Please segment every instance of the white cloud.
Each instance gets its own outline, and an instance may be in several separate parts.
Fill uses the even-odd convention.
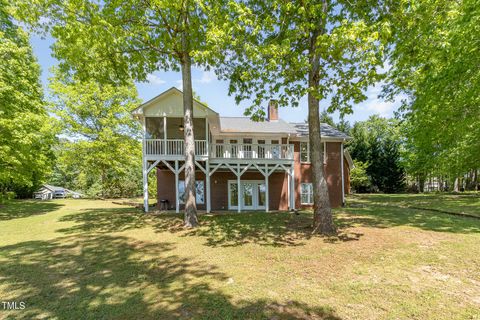
[[[200,83],[205,84],[209,83],[216,79],[216,76],[214,72],[212,71],[203,71],[201,78],[196,80],[196,82]]]
[[[373,100],[369,100],[363,104],[362,109],[369,111],[375,114],[378,114],[383,117],[391,117],[393,113],[394,109],[396,109],[396,104],[395,102],[391,102],[383,101],[379,99],[371,99]]]
[[[157,85],[161,85],[166,83],[167,82],[163,80],[157,76],[153,74],[148,74],[146,78],[149,83],[152,84]]]
[[[175,83],[176,81],[176,86],[179,90],[183,91],[183,81],[181,80],[176,80]]]

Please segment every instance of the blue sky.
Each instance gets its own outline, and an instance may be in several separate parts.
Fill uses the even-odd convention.
[[[240,105],[236,105],[233,96],[228,96],[228,82],[217,80],[213,71],[206,71],[196,68],[192,69],[193,87],[194,91],[200,96],[202,101],[206,102],[213,109],[218,112],[223,116],[242,116],[245,107],[249,105],[247,100]],[[369,88],[367,92],[368,99],[360,104],[354,106],[354,113],[345,117],[351,123],[367,119],[371,115],[378,114],[384,117],[392,117],[394,111],[398,108],[400,101],[391,102],[387,102],[377,98],[381,88],[378,84],[377,86]],[[137,87],[140,98],[145,102],[150,99],[173,86],[181,88],[181,74],[177,72],[156,72],[148,76],[148,83],[137,83]],[[56,60],[51,56],[51,51],[50,47],[53,42],[51,38],[42,39],[38,36],[32,35],[31,41],[34,52],[42,68],[42,82],[46,90],[50,74],[49,69],[56,64]],[[299,107],[284,107],[279,110],[280,116],[283,119],[290,122],[303,122],[307,117],[307,99],[305,98],[300,101]],[[338,121],[338,114],[333,114],[334,119]],[[326,107],[321,105],[322,110]]]

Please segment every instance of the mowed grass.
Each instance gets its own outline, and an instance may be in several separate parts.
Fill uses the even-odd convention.
[[[27,304],[25,310],[5,311],[0,304],[0,318],[25,319],[352,319],[480,319],[480,220],[409,208],[399,204],[399,196],[404,202],[415,201],[421,196],[403,195],[367,196],[350,197],[348,207],[334,210],[340,233],[339,237],[329,238],[311,235],[311,213],[303,212],[298,215],[282,212],[227,213],[201,216],[201,227],[191,230],[183,229],[181,215],[170,214],[146,215],[136,209],[114,204],[110,201],[78,200],[61,200],[44,202],[17,201],[0,208],[0,301],[22,301]],[[460,197],[435,195],[430,203],[457,201],[471,212],[479,212],[478,197]]]

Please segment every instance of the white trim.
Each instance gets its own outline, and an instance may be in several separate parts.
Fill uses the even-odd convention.
[[[250,210],[264,210],[268,211],[268,183],[264,180],[240,180],[240,187],[238,187],[238,179],[236,180],[227,180],[228,206],[228,210],[233,210],[237,209],[245,210],[243,209]],[[252,206],[244,206],[244,192],[243,194],[245,184],[254,184],[252,196]],[[232,198],[231,197],[231,185],[237,184],[237,190],[238,194],[237,202],[238,206],[232,206],[231,203]],[[265,185],[265,205],[259,205],[258,191],[259,185]]]
[[[166,155],[167,155],[167,118],[165,113],[163,113],[164,133],[164,144],[163,149],[164,147],[163,154]]]
[[[295,210],[296,207],[295,202],[295,168],[293,165],[290,170],[291,170],[291,201],[290,210]]]
[[[310,142],[308,141],[300,141],[299,152],[300,163],[303,164],[311,164],[310,153]],[[323,141],[321,142],[323,145],[323,164],[326,164],[328,160],[327,147],[327,141]],[[307,145],[307,161],[302,161],[302,143],[306,143]],[[324,140],[323,138],[320,140]],[[340,141],[341,142],[344,140]],[[331,142],[333,141],[328,141]]]
[[[149,205],[148,184],[148,163],[145,156],[145,139],[146,129],[145,118],[143,118],[142,121],[143,132],[142,151],[142,166],[143,182],[144,204],[144,210],[147,214],[149,210]]]
[[[310,145],[309,141],[300,141],[300,146],[299,153],[300,163],[303,164],[310,164]],[[306,144],[307,146],[307,161],[302,161],[302,153],[303,155],[302,148],[302,144]]]
[[[209,213],[211,212],[211,189],[210,191],[211,186],[210,175],[210,167],[208,159],[207,158],[206,165],[206,174],[205,172],[206,180],[206,204],[206,212]]]
[[[301,183],[300,186],[300,201],[301,205],[313,205],[314,201],[313,200],[313,184],[311,183]],[[302,191],[302,186],[305,185],[310,185],[309,200],[312,202],[303,202],[302,199],[303,192]],[[311,191],[311,196],[310,194]]]
[[[176,213],[179,213],[179,192],[178,188],[179,182],[179,175],[178,164],[178,160],[175,160],[175,195],[176,201],[175,199],[176,209]]]

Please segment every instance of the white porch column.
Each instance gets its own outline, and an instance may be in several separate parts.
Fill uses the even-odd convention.
[[[290,170],[291,170],[291,179],[290,177],[291,184],[290,189],[291,193],[290,198],[291,196],[290,203],[290,209],[293,210],[295,209],[295,175],[294,166],[293,164]]]
[[[241,165],[237,164],[237,171],[236,176],[237,174],[237,200],[238,198],[237,212],[240,213],[241,211],[241,196],[240,173],[240,166]]]
[[[143,182],[144,204],[144,210],[147,214],[148,213],[149,207],[148,186],[148,163],[146,159],[145,141],[146,135],[146,121],[145,117],[143,117],[142,126],[143,130],[142,151],[142,160],[143,178]]]
[[[163,113],[163,119],[164,131],[163,135],[164,145],[163,154],[166,155],[167,155],[167,120],[166,115],[167,114]]]
[[[289,210],[292,210],[291,201],[291,174],[290,169],[286,172],[287,174],[287,184],[288,202],[288,206]]]
[[[205,126],[206,142],[206,150],[207,158],[210,154],[209,139],[209,126],[208,119],[206,116],[205,121]]]
[[[209,161],[207,158],[206,163],[206,199],[206,209],[207,213],[210,213],[211,211],[211,199],[210,182],[211,184],[210,177],[210,170]]]
[[[265,211],[268,212],[269,212],[269,175],[268,166],[269,165],[265,164],[265,175],[264,173],[265,179],[265,189],[266,187],[265,194]]]
[[[144,210],[147,214],[149,210],[149,204],[148,185],[148,174],[147,169],[148,171],[147,165],[148,167],[148,163],[144,158],[143,163],[143,183],[144,203]]]
[[[345,203],[345,199],[344,184],[344,145],[342,141],[341,148],[341,158],[340,162],[341,172],[341,185],[342,191],[341,189],[342,195],[342,207]]]
[[[179,181],[179,175],[178,160],[175,160],[175,197],[176,213],[179,213],[179,191],[178,187]]]

